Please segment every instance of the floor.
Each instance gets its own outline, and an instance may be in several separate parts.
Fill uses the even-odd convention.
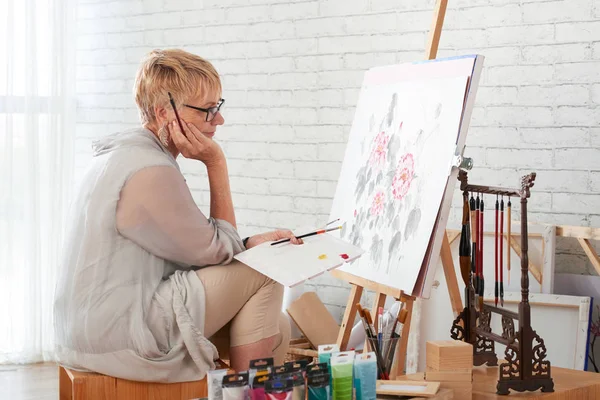
[[[46,364],[24,365],[4,365],[0,366],[0,400],[58,400],[58,367],[54,364],[48,363]]]

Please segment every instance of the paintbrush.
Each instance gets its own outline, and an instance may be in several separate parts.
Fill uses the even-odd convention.
[[[390,373],[394,357],[395,348],[398,341],[401,338],[404,324],[408,315],[408,311],[404,308],[401,308],[396,319],[394,323],[394,327],[391,335],[391,339],[385,359],[385,370],[388,375]]]
[[[480,200],[478,193],[475,203],[476,209],[475,208],[476,225],[477,229],[476,234],[476,263],[475,291],[475,308],[479,309],[479,298],[480,276],[480,263],[481,253],[480,249],[481,243],[481,231],[482,227],[480,221],[481,223],[481,219]]]
[[[377,335],[374,328],[372,321],[371,316],[369,311],[362,308],[360,304],[357,304],[357,310],[365,327],[365,331],[367,335],[368,341],[371,345],[372,349],[376,355],[377,363],[380,375],[384,379],[389,379],[389,377],[385,372],[383,360],[378,348],[379,346],[373,344],[373,342],[377,342]]]
[[[497,308],[498,302],[499,293],[498,266],[499,256],[498,252],[499,248],[498,237],[499,229],[498,225],[499,219],[499,206],[498,195],[495,205],[495,229],[494,233],[495,243],[495,247],[494,251],[495,261],[494,265],[495,267],[495,305]]]
[[[507,252],[506,256],[507,260],[507,268],[508,278],[507,276],[508,281],[507,281],[509,286],[510,284],[510,280],[511,258],[510,250],[511,246],[511,202],[510,197],[509,197],[507,205]]]
[[[469,204],[470,206],[471,238],[472,242],[471,263],[472,280],[475,291],[477,289],[476,285],[477,267],[477,252],[478,222],[476,217],[475,204],[475,200],[473,197],[472,192]]]
[[[463,208],[463,212],[462,227],[459,248],[459,255],[461,275],[466,286],[468,286],[470,269],[471,269],[470,250],[471,242],[470,244],[469,229],[469,204],[467,194],[465,194],[464,197]]]
[[[311,236],[317,235],[336,230],[342,229],[342,225],[337,227],[326,229],[322,229],[312,232],[298,236],[295,238],[299,239]],[[271,243],[271,245],[274,245],[290,241],[291,239],[287,238],[286,239],[282,239],[282,240]]]
[[[485,286],[484,277],[484,266],[483,262],[484,242],[484,213],[485,211],[483,194],[482,196],[480,206],[481,207],[480,212],[480,255],[479,259],[480,265],[480,271],[479,294],[479,302],[480,310],[483,310],[484,290]]]
[[[503,232],[504,216],[504,202],[503,198],[501,199],[500,208],[500,251],[499,249],[500,255],[500,266],[499,264],[500,272],[500,303],[503,308],[503,304],[504,306],[503,297],[503,248],[504,236]]]
[[[368,338],[374,338],[375,336],[375,332],[371,330],[371,327],[368,322],[366,318],[365,311],[359,303],[356,304],[357,310],[357,311],[360,317],[364,327],[366,333]]]

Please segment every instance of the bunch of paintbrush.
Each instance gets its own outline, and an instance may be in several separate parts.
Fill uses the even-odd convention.
[[[367,341],[370,345],[373,352],[375,352],[377,360],[379,378],[385,380],[389,379],[389,375],[386,372],[383,357],[381,350],[383,343],[379,340],[377,332],[374,327],[370,312],[362,308],[360,304],[357,304],[357,309],[367,336]]]
[[[376,331],[369,311],[362,308],[360,304],[357,304],[357,309],[362,321],[367,337],[367,341],[370,345],[371,349],[376,355],[378,367],[378,372],[380,379],[388,380],[392,368],[397,345],[402,336],[403,327],[409,312],[401,306],[398,312],[392,323],[388,323],[388,328],[384,332],[383,325],[383,314],[380,308],[378,324],[379,329]]]

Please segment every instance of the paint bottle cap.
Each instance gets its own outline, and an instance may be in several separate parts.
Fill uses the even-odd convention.
[[[266,374],[268,375],[256,376],[254,379],[252,388],[264,388],[267,381],[274,379],[272,374]]]
[[[293,390],[293,385],[291,380],[283,379],[274,379],[266,382],[265,385],[265,393],[277,393],[288,392]]]

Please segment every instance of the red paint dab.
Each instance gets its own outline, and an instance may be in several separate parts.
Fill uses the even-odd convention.
[[[344,259],[345,259],[345,260],[349,258],[349,257],[348,255],[344,253],[344,254],[339,255]]]

